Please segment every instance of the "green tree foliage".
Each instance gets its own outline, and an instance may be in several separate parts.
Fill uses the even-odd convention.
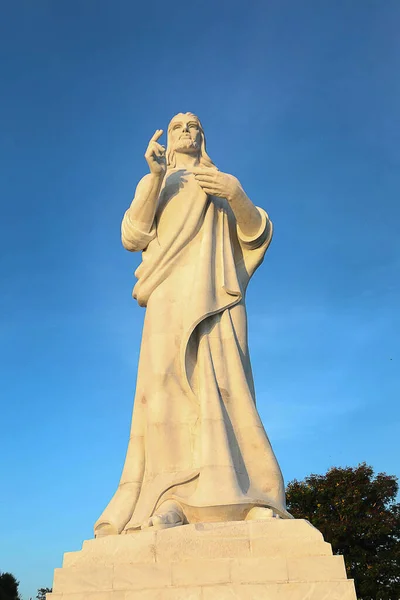
[[[288,508],[294,517],[307,519],[322,532],[326,541],[331,542],[334,554],[344,554],[348,578],[354,578],[358,597],[362,600],[400,600],[400,504],[396,503],[396,497],[398,486],[396,477],[381,473],[375,476],[372,468],[364,463],[354,468],[332,468],[324,475],[311,474],[302,481],[294,480],[287,485],[287,496]]]
[[[0,600],[20,600],[19,592],[18,589],[19,583],[14,576],[10,573],[0,573]]]
[[[47,594],[52,592],[52,588],[47,588],[47,587],[45,588],[39,588],[37,591],[36,599],[39,600],[46,600],[46,594]]]

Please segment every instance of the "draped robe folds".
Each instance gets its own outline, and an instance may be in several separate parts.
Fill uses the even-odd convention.
[[[169,169],[162,189],[154,222],[149,231],[144,231],[134,205],[126,212],[122,225],[122,240],[129,249],[142,251],[142,261],[135,274],[138,279],[133,291],[134,298],[146,308],[130,437],[123,473],[116,493],[95,525],[95,531],[106,525],[116,533],[139,529],[165,500],[179,501],[188,522],[241,520],[253,506],[271,507],[282,517],[290,517],[285,508],[284,486],[281,472],[257,411],[247,341],[247,322],[244,298],[249,279],[261,263],[272,236],[272,226],[265,212],[261,209],[262,224],[258,233],[250,238],[241,233],[226,199],[207,196],[189,171]]]

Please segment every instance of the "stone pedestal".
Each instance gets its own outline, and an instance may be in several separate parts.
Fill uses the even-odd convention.
[[[82,551],[65,553],[62,568],[55,570],[53,593],[46,596],[48,600],[300,600],[356,600],[353,582],[346,578],[343,556],[333,556],[330,544],[324,542],[322,534],[305,520],[284,520],[272,518],[268,520],[195,524],[157,531],[148,530],[129,535],[112,536],[85,541]]]

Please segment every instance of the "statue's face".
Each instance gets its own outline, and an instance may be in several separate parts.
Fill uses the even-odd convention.
[[[191,154],[195,154],[199,152],[201,145],[201,133],[198,120],[192,115],[180,114],[173,118],[169,126],[169,136],[172,149],[176,152]]]

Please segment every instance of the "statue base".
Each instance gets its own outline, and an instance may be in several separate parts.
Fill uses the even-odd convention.
[[[47,600],[271,600],[356,600],[353,580],[347,580],[343,556],[333,556],[331,546],[323,540],[322,534],[307,521],[271,518],[267,520],[217,523],[199,523],[156,531],[148,530],[128,535],[110,536],[84,541],[82,551],[65,553],[62,569],[55,569],[53,593],[47,595]]]

